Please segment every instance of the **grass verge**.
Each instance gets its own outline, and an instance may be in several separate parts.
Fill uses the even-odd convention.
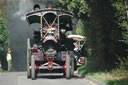
[[[82,68],[81,66],[78,70],[78,71],[80,74],[84,74],[91,78],[95,79],[108,85],[128,85],[128,71],[127,70],[115,69],[111,70],[113,71],[107,72],[108,71],[104,72],[88,72],[87,74],[87,69],[84,65]]]
[[[0,72],[7,72],[7,70],[0,69]]]

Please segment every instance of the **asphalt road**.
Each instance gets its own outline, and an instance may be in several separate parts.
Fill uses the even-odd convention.
[[[4,73],[0,73],[0,85],[98,85],[94,83],[93,82],[88,80],[84,78],[81,78],[77,76],[75,76],[71,79],[68,80],[64,78],[62,74],[39,74],[37,79],[35,80],[27,79],[26,74],[26,72],[2,72]]]

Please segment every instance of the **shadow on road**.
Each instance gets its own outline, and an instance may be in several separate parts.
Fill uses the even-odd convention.
[[[66,78],[62,75],[57,75],[59,74],[55,75],[51,74],[53,75],[39,75],[38,74],[37,79],[64,79]],[[83,78],[76,76],[78,75],[74,75],[71,79],[81,79]]]

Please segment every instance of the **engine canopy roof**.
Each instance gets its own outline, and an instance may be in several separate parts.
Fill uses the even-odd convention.
[[[40,23],[40,25],[42,20],[43,23],[43,20],[40,19],[44,19],[40,17],[43,17],[47,15],[50,17],[53,16],[59,17],[59,18],[67,16],[65,17],[69,17],[70,18],[66,19],[67,22],[71,21],[71,18],[75,15],[73,13],[66,10],[59,9],[53,8],[47,8],[43,9],[40,9],[35,11],[29,12],[31,13],[26,14],[26,18],[29,24],[38,23]],[[50,14],[52,15],[49,15]],[[62,19],[63,19],[64,18],[62,18]],[[64,19],[64,21],[65,21],[65,20]]]

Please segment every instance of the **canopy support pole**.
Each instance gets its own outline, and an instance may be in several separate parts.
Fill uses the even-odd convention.
[[[58,17],[58,36],[60,39],[60,25],[59,27],[60,24],[59,19],[59,15]]]
[[[42,24],[43,26],[42,20],[42,16],[40,17],[40,21],[41,31],[40,29],[41,35],[41,39],[43,35],[42,32]]]

